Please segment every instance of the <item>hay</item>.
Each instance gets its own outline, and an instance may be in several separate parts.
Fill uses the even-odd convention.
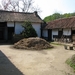
[[[36,37],[37,38],[33,38],[23,39],[14,44],[14,48],[21,49],[36,50],[38,50],[51,48],[53,47],[49,44],[51,43],[48,43],[46,40]]]

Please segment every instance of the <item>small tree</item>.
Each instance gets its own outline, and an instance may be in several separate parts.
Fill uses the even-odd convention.
[[[27,38],[30,37],[37,37],[37,34],[35,30],[32,26],[31,22],[27,21],[25,21],[22,26],[24,29],[22,32],[22,35]]]

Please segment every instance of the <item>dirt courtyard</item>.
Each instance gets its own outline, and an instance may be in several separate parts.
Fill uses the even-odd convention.
[[[72,68],[70,67],[65,63],[66,59],[70,57],[74,54],[75,54],[75,50],[65,50],[63,46],[58,45],[54,45],[54,48],[52,49],[38,51],[24,50],[20,50],[11,48],[10,49],[11,45],[0,45],[0,75],[75,75],[75,74]]]

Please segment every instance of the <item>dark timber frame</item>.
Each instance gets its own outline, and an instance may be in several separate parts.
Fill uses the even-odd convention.
[[[7,37],[6,36],[7,32],[6,34],[7,28],[7,22],[0,22],[0,40],[3,40]]]
[[[48,41],[52,41],[52,29],[48,29]]]
[[[15,23],[14,21],[14,26],[12,27],[7,25],[7,22],[0,22],[0,40],[11,40],[14,32],[15,32]]]
[[[58,29],[58,37],[59,39],[62,38],[63,34],[63,29]]]

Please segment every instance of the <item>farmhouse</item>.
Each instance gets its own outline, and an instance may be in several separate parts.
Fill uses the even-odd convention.
[[[0,10],[0,40],[11,40],[12,39],[12,35],[15,34],[19,34],[23,31],[23,27],[21,26],[23,22],[24,24],[24,21],[30,21],[31,22],[33,27],[36,31],[38,35],[38,37],[41,37],[41,25],[43,21],[42,20],[38,15],[37,12],[31,13],[18,12],[8,11]]]
[[[50,41],[55,40],[53,41],[57,40],[55,41],[60,41],[61,40],[70,42],[75,40],[75,17],[72,17],[68,18],[58,19],[47,23],[47,24],[44,28],[43,33],[43,37],[45,37]]]

